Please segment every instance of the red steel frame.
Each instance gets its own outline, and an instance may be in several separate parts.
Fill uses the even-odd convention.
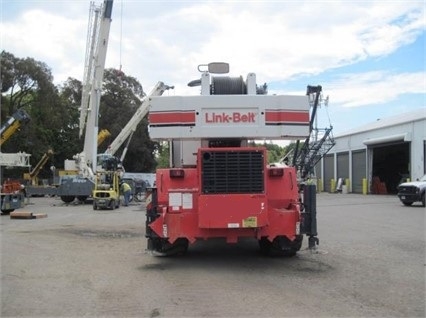
[[[201,189],[201,167],[182,168],[184,177],[170,177],[170,169],[158,169],[156,175],[156,181],[158,204],[157,210],[159,217],[148,226],[161,238],[168,238],[169,243],[173,243],[179,238],[187,238],[191,244],[198,239],[205,239],[217,237],[224,237],[230,243],[237,242],[239,237],[253,237],[259,239],[266,236],[271,243],[276,236],[285,236],[292,241],[299,235],[301,215],[296,172],[295,167],[272,167],[266,164],[266,148],[260,148],[264,153],[264,193],[246,194],[202,194]],[[186,204],[173,206],[169,201],[169,195],[174,193],[191,201]],[[241,150],[259,150],[259,148],[237,148]],[[198,149],[198,162],[200,162],[201,149]],[[226,151],[230,148],[221,148],[222,151]]]

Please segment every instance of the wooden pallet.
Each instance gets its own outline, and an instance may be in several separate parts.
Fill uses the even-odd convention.
[[[10,213],[10,218],[13,219],[34,219],[43,218],[47,218],[47,214],[45,213],[36,213],[25,211],[14,211]]]

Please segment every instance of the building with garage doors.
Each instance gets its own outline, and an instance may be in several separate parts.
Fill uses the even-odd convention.
[[[425,161],[426,151],[426,109],[420,109],[395,116],[381,119],[353,130],[335,136],[336,144],[331,150],[316,166],[316,174],[321,183],[320,187],[327,192],[333,192],[336,188],[332,186],[341,178],[349,192],[358,193],[363,193],[363,181],[366,193],[396,193],[398,184],[404,179],[416,180],[426,173],[426,165]]]

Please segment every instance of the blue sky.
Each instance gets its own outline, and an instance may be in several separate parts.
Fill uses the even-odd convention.
[[[158,80],[176,86],[175,95],[198,94],[197,89],[188,88],[186,84],[199,76],[196,65],[216,61],[230,62],[232,76],[245,76],[250,72],[256,73],[259,84],[268,83],[270,93],[283,94],[304,94],[307,85],[322,85],[324,97],[329,96],[328,106],[320,109],[318,127],[334,125],[334,136],[378,119],[426,107],[426,66],[425,62],[426,36],[425,1],[392,1],[382,0],[360,1],[327,0],[321,1],[169,1],[115,0],[106,67],[119,68],[121,64],[124,72],[138,79],[148,93]],[[0,0],[0,47],[18,57],[32,57],[47,64],[51,68],[57,85],[71,77],[82,80],[89,8],[89,0],[64,1],[60,0],[40,1]]]
[[[346,74],[361,74],[369,72],[385,72],[389,75],[394,74],[407,73],[426,72],[426,60],[425,56],[426,40],[426,35],[424,30],[416,39],[413,43],[400,47],[391,54],[374,58],[371,58],[334,69],[327,70],[317,75],[307,75],[297,80],[293,80],[286,84],[278,82],[270,83],[270,87],[279,88],[281,84],[289,90],[296,89],[306,82],[316,85],[323,85],[324,96],[329,96],[328,114],[324,113],[319,114],[321,121],[318,125],[319,128],[333,125],[334,133],[338,134],[379,119],[396,115],[400,113],[407,112],[423,108],[426,114],[426,74],[421,78],[423,87],[423,91],[410,93],[410,92],[398,94],[395,98],[379,100],[374,102],[363,103],[350,107],[340,105],[340,107],[334,107],[333,99],[333,95],[326,91],[331,88],[326,83],[340,82],[341,77],[344,78]],[[355,88],[351,91],[349,86],[350,94],[355,95],[360,93]],[[385,87],[382,88],[391,90],[393,86]],[[386,81],[386,74],[381,79]],[[376,95],[380,95],[379,91]],[[329,124],[329,117],[331,121]]]

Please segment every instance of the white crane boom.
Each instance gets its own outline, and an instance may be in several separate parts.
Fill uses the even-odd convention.
[[[114,155],[127,139],[133,134],[136,129],[138,125],[147,114],[149,110],[149,98],[155,96],[160,96],[167,90],[173,88],[173,87],[165,85],[164,83],[160,81],[154,87],[148,95],[144,97],[140,106],[136,112],[119,134],[110,145],[105,153],[107,154]],[[121,158],[123,161],[127,149],[125,149],[122,154]]]
[[[95,6],[91,1],[88,36],[83,87],[82,101],[80,113],[80,137],[85,127],[85,136],[83,152],[74,157],[78,169],[83,176],[93,178],[96,171],[97,159],[97,145],[99,108],[101,93],[110,28],[113,0],[105,0],[102,6]]]

